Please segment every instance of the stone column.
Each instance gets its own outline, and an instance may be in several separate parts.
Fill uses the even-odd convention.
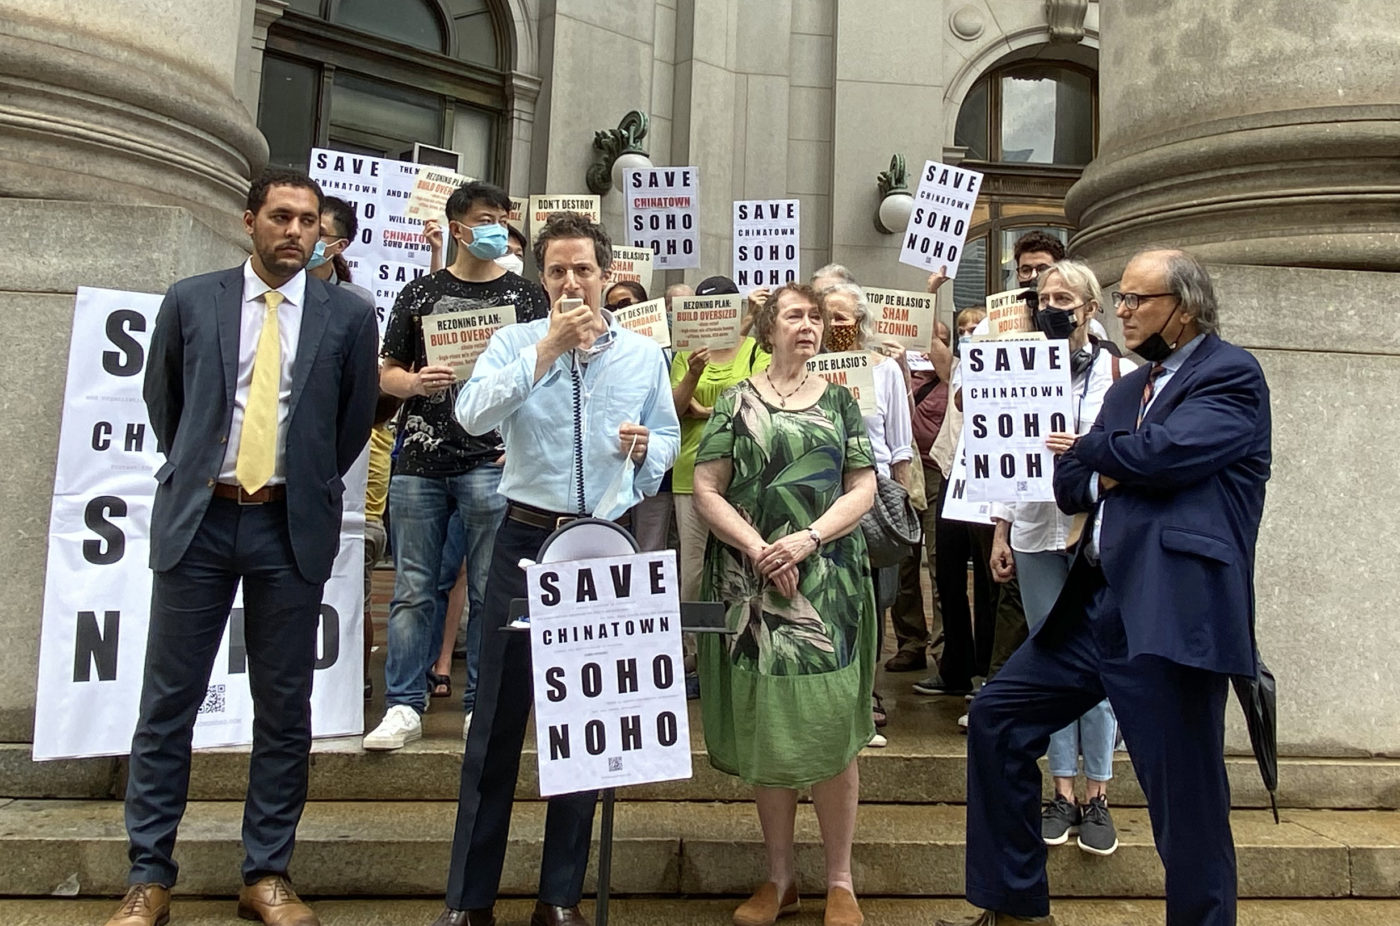
[[[0,352],[0,403],[6,410],[7,427],[0,429],[0,509],[6,545],[5,593],[0,603],[0,741],[27,740],[31,735],[47,532],[73,300],[78,285],[161,293],[176,278],[238,263],[245,255],[241,218],[249,175],[266,163],[267,148],[247,107],[237,100],[242,29],[254,0],[233,2],[124,0],[0,0],[0,236],[6,252],[0,263],[0,315],[8,319],[6,351]]]
[[[1400,532],[1400,486],[1395,459],[1400,449],[1400,326],[1396,322],[1394,286],[1400,263],[1400,106],[1395,103],[1395,49],[1400,46],[1400,7],[1352,0],[1312,5],[1304,12],[1287,3],[1251,3],[1248,17],[1217,0],[1123,0],[1102,6],[1099,155],[1067,198],[1067,214],[1081,227],[1070,248],[1095,265],[1108,289],[1133,249],[1156,243],[1185,246],[1207,261],[1215,278],[1224,337],[1254,352],[1272,389],[1274,469],[1259,544],[1256,580],[1259,646],[1280,680],[1280,748],[1294,754],[1394,753],[1400,746],[1400,696],[1389,658],[1400,643],[1393,603],[1400,598],[1400,573],[1391,561]]]

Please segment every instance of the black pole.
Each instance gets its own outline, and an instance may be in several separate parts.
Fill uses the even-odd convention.
[[[608,926],[609,894],[613,833],[615,788],[605,788],[602,792],[602,814],[600,827],[596,901],[595,926]]]

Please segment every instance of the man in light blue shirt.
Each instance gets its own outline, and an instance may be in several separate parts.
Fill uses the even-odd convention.
[[[671,396],[668,367],[657,344],[620,326],[600,307],[611,260],[611,244],[604,228],[573,212],[553,215],[533,249],[551,305],[550,318],[507,327],[495,333],[454,406],[458,421],[471,434],[500,430],[506,450],[500,492],[507,497],[506,515],[496,536],[485,592],[485,619],[476,708],[466,741],[445,909],[433,926],[490,926],[504,859],[521,749],[532,700],[528,635],[503,632],[511,599],[527,596],[522,559],[535,560],[545,539],[565,522],[593,515],[629,526],[627,510],[656,491],[679,451],[679,426]],[[588,926],[579,910],[597,792],[588,791],[549,799],[538,898],[530,926]]]

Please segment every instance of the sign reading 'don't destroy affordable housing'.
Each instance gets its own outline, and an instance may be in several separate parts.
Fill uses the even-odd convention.
[[[558,212],[573,212],[580,213],[596,223],[601,221],[600,197],[592,194],[578,194],[576,195],[548,195],[540,196],[532,195],[529,200],[530,230],[530,238],[532,242],[536,239],[551,215]]]
[[[655,270],[696,268],[700,266],[698,167],[692,167],[636,168],[624,170],[625,220],[625,238],[632,246],[649,248],[653,252]]]
[[[915,197],[914,207],[906,229],[899,262],[931,272],[946,264],[948,278],[956,277],[973,211],[983,174],[929,160],[925,165]]]
[[[664,348],[672,346],[667,322],[665,302],[664,298],[658,298],[612,310],[614,318],[618,324],[632,331],[652,339],[660,346]]]

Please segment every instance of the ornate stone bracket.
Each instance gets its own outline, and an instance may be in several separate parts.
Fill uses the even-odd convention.
[[[1085,22],[1089,0],[1046,0],[1047,27],[1050,43],[1079,44],[1085,37]]]
[[[586,174],[586,185],[591,192],[601,195],[606,194],[612,187],[611,171],[615,162],[624,154],[649,155],[641,144],[647,133],[649,122],[648,115],[633,109],[624,116],[616,129],[602,130],[595,132],[593,143],[595,157]]]

